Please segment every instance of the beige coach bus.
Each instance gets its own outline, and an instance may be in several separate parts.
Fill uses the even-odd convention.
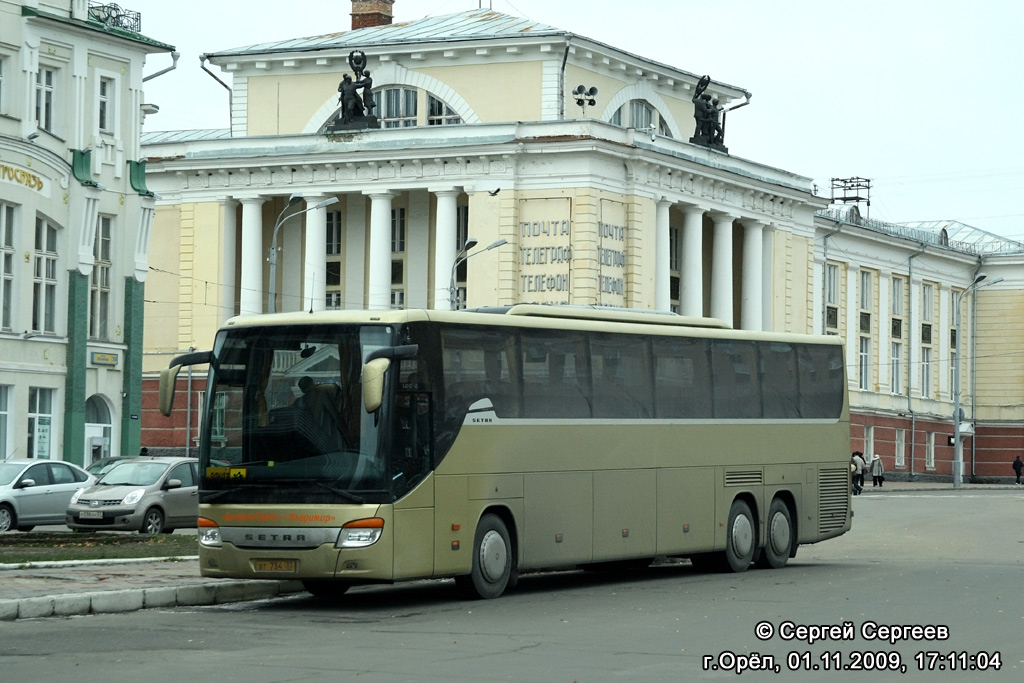
[[[545,569],[645,567],[657,557],[687,557],[698,567],[744,572],[751,565],[782,568],[799,546],[842,535],[852,524],[848,472],[849,414],[842,348],[837,338],[735,331],[714,320],[601,308],[520,305],[457,312],[426,310],[295,313],[234,318],[219,331],[212,351],[178,356],[161,376],[161,410],[170,413],[177,370],[188,364],[210,365],[200,444],[199,557],[203,576],[298,579],[315,596],[337,596],[356,585],[450,576],[471,595],[493,599],[514,586],[521,572]]]

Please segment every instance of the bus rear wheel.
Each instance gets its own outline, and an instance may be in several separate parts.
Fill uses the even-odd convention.
[[[772,501],[769,511],[767,522],[767,536],[765,545],[757,561],[757,566],[763,568],[780,568],[786,565],[791,554],[792,548],[795,541],[791,516],[788,506],[781,500],[777,498]]]
[[[741,500],[737,500],[732,503],[728,520],[725,558],[729,569],[734,572],[741,572],[746,570],[753,560],[757,545],[757,528],[751,510],[747,503]]]
[[[488,514],[482,516],[475,535],[471,574],[467,577],[457,577],[457,584],[473,597],[491,599],[499,597],[506,589],[514,586],[517,579],[512,545],[506,525],[498,515]]]

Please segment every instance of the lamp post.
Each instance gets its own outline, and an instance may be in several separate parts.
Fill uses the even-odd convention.
[[[482,250],[470,254],[466,253],[478,243],[477,238],[469,237],[464,247],[457,255],[452,267],[451,272],[449,292],[450,310],[454,311],[459,309],[455,278],[458,266],[472,256],[494,249],[507,243],[507,239],[502,238],[492,243]]]
[[[278,232],[285,221],[308,212],[338,203],[338,197],[331,197],[301,211],[284,216],[288,209],[304,199],[301,193],[295,193],[290,196],[288,202],[279,215],[274,227],[269,256],[270,269],[269,274],[268,303],[267,308],[269,313],[276,313],[276,291],[277,247]]]
[[[962,412],[961,407],[961,355],[960,351],[961,331],[961,303],[964,297],[968,292],[999,283],[1004,279],[1000,277],[981,285],[987,276],[983,273],[978,273],[971,284],[956,296],[954,304],[955,308],[955,325],[956,335],[954,371],[954,407],[953,411],[954,437],[953,488],[957,489],[961,488],[963,469],[963,447],[961,433]]]

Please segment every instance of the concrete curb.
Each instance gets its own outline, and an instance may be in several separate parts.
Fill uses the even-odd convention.
[[[18,563],[0,564],[0,571],[7,570],[31,569],[38,568],[56,568],[78,566],[94,566],[128,564],[148,564],[156,562],[174,562],[193,561],[198,559],[198,555],[191,556],[175,556],[144,558],[129,558],[84,560],[50,561]]]
[[[209,582],[176,587],[168,586],[78,593],[41,597],[31,597],[14,600],[0,600],[0,621],[11,621],[20,619],[127,612],[153,608],[183,606],[201,606],[270,598],[303,591],[302,582],[291,580],[213,580]]]

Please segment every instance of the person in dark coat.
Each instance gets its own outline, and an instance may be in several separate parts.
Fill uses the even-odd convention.
[[[1012,465],[1016,475],[1016,485],[1021,485],[1021,480],[1022,470],[1024,470],[1024,461],[1022,461],[1019,455],[1018,455]]]

